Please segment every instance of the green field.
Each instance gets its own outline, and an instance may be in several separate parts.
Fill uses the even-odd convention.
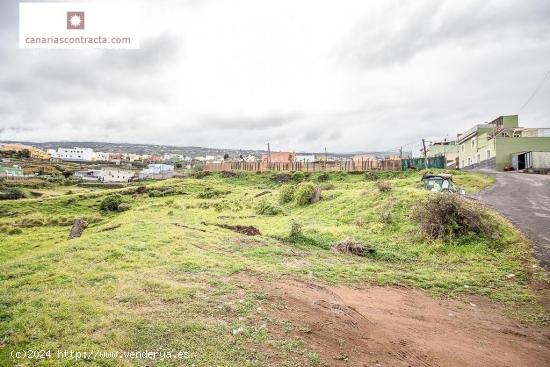
[[[332,173],[321,183],[317,172],[304,179],[323,187],[322,199],[314,204],[301,206],[293,202],[279,204],[279,184],[272,173],[212,174],[208,176],[146,183],[147,193],[135,194],[136,186],[105,190],[50,186],[45,197],[0,201],[0,365],[14,365],[10,350],[146,350],[186,351],[190,353],[189,366],[252,366],[269,365],[271,355],[283,356],[287,366],[320,365],[318,355],[298,340],[285,338],[268,332],[276,321],[261,309],[266,296],[250,285],[242,284],[235,275],[246,270],[262,277],[291,277],[312,279],[322,283],[397,285],[424,289],[435,297],[460,297],[470,294],[480,295],[503,305],[510,315],[524,322],[545,322],[548,318],[529,284],[546,276],[541,270],[533,275],[533,260],[528,245],[514,228],[499,216],[493,215],[502,236],[499,241],[472,235],[461,239],[428,241],[419,236],[417,226],[410,218],[411,208],[427,194],[418,183],[422,172],[381,172],[378,182],[366,180],[365,174]],[[18,365],[63,366],[84,365],[89,366],[146,365],[146,360],[136,361],[105,359],[78,362],[53,358],[40,361],[18,360]],[[481,174],[456,172],[455,183],[471,193],[492,184],[493,178]],[[342,239],[360,240],[376,251],[363,257],[337,253],[332,249],[333,244]],[[99,208],[104,197],[118,192],[130,208],[122,212],[105,212]],[[82,218],[91,223],[80,238],[68,240],[70,225],[75,218]],[[248,236],[218,225],[243,225],[256,227],[262,235]],[[390,184],[391,190],[382,193],[376,186],[380,179]],[[157,366],[181,365],[172,360],[155,362]],[[304,178],[298,174],[290,177],[291,184]],[[292,223],[300,231],[290,235]]]

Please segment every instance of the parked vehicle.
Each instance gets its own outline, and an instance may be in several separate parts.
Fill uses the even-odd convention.
[[[465,190],[457,186],[453,182],[451,174],[424,174],[421,180],[423,187],[427,190],[434,192],[448,192],[457,193],[461,195],[465,195]]]

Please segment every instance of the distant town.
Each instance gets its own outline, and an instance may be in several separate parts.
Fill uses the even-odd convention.
[[[550,169],[550,129],[520,127],[518,115],[499,116],[490,122],[476,125],[452,140],[423,142],[419,157],[413,158],[411,152],[396,152],[349,154],[319,153],[298,153],[291,151],[280,151],[226,150],[192,147],[182,147],[97,143],[57,143],[32,143],[10,142],[0,143],[0,177],[17,178],[34,177],[54,173],[53,165],[62,163],[71,164],[65,174],[82,181],[112,182],[126,182],[134,180],[161,179],[176,177],[186,170],[210,170],[214,171],[231,170],[332,170],[361,171],[375,169],[401,169],[434,168],[464,169],[489,168],[500,170],[519,170],[532,169],[545,171]]]

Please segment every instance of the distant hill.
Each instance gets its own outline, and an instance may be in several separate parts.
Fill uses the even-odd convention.
[[[268,152],[265,150],[235,149],[213,148],[189,146],[180,146],[145,144],[119,143],[95,142],[62,141],[46,142],[30,142],[4,141],[4,143],[18,143],[30,145],[38,147],[42,149],[70,148],[77,147],[90,148],[96,151],[118,153],[125,153],[159,155],[167,153],[174,154],[179,154],[192,157],[210,155],[220,155],[229,154],[230,157],[238,157],[242,154],[243,156],[252,155],[258,157]],[[342,153],[330,153],[329,151],[328,156],[347,157],[351,157],[357,154],[373,154],[379,157],[384,157],[398,154],[395,152],[364,152]],[[306,152],[298,152],[301,154],[307,154],[324,155],[324,153]],[[410,155],[410,152],[403,153]]]

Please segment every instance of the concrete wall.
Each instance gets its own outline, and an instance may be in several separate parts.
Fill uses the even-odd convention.
[[[504,170],[505,167],[511,167],[512,163],[512,154],[526,151],[541,152],[550,152],[550,137],[522,137],[514,138],[496,137],[496,170]]]
[[[550,152],[538,152],[534,151],[532,154],[533,163],[532,168],[539,169],[550,169]]]

